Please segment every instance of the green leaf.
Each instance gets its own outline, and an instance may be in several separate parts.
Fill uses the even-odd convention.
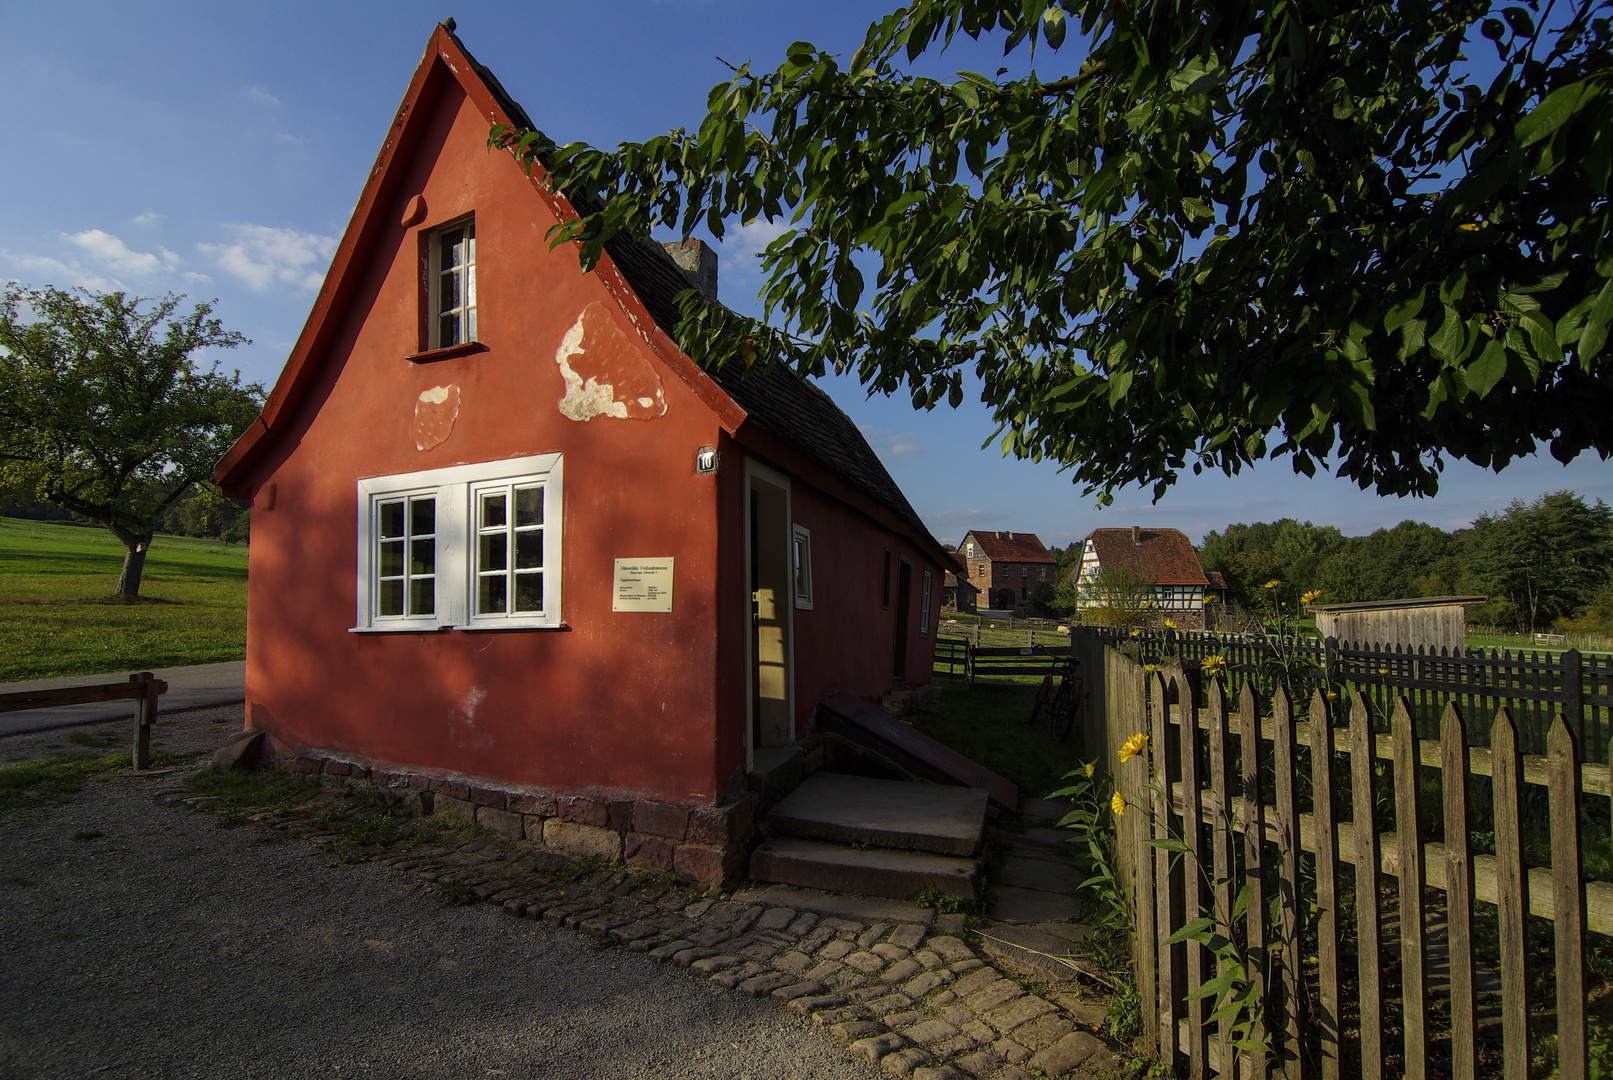
[[[979,109],[980,103],[978,91],[969,81],[960,80],[951,84],[951,92],[965,107],[972,111]]]
[[[1422,310],[1427,295],[1423,292],[1419,292],[1410,298],[1390,307],[1384,316],[1383,325],[1385,332],[1392,333],[1414,317]]]
[[[1065,38],[1067,26],[1066,21],[1066,15],[1062,8],[1055,4],[1046,9],[1043,14],[1043,35],[1049,46],[1056,50],[1060,47]]]
[[[1169,945],[1177,944],[1190,940],[1197,940],[1214,926],[1214,920],[1206,917],[1200,917],[1189,922],[1167,938],[1164,944]]]
[[[1521,147],[1527,147],[1553,134],[1573,117],[1588,97],[1595,93],[1587,82],[1581,81],[1560,88],[1549,95],[1514,127],[1514,135]]]
[[[1503,378],[1507,369],[1507,352],[1501,341],[1492,338],[1479,357],[1466,367],[1466,379],[1468,387],[1483,399]]]
[[[1189,849],[1183,841],[1173,838],[1149,838],[1144,841],[1149,845],[1161,850],[1183,854],[1187,853]]]
[[[1613,321],[1613,279],[1610,279],[1603,287],[1586,317],[1584,328],[1580,333],[1576,354],[1581,364],[1589,370],[1589,364],[1602,350],[1608,338],[1609,326]]]
[[[1109,403],[1111,408],[1115,407],[1127,394],[1134,377],[1134,369],[1127,368],[1116,373],[1109,381]]]
[[[1430,350],[1438,359],[1448,362],[1455,359],[1465,340],[1465,330],[1463,320],[1455,308],[1445,304],[1444,309],[1445,317],[1439,329],[1428,343]]]

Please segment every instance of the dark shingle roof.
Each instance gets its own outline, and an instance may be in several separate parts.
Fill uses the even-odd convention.
[[[885,507],[932,544],[937,552],[945,550],[927,529],[856,426],[822,390],[781,365],[746,374],[738,365],[729,364],[706,373],[761,427],[822,468],[839,477]],[[618,236],[604,248],[659,327],[675,340],[679,314],[675,298],[691,284],[659,244]],[[455,40],[513,123],[531,130],[537,126],[486,66],[475,60],[456,35]],[[598,205],[581,192],[566,192],[568,200],[582,214],[590,213]]]

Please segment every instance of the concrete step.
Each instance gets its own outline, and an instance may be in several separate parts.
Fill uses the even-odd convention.
[[[973,899],[978,879],[978,864],[970,859],[927,853],[872,848],[864,849],[796,837],[774,836],[759,845],[751,857],[750,876],[760,881],[908,900],[931,888],[950,895]]]
[[[819,772],[807,778],[772,810],[767,819],[775,832],[803,838],[967,857],[975,854],[980,845],[989,800],[986,790],[952,786],[887,780]]]

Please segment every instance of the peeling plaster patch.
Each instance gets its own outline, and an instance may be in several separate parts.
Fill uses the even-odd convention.
[[[611,319],[602,304],[595,302],[587,306],[564,336],[554,358],[566,383],[566,392],[559,404],[560,413],[573,421],[585,422],[601,415],[625,419],[653,419],[667,412],[661,380],[639,347]]]
[[[436,386],[421,392],[415,404],[413,432],[417,449],[422,451],[432,449],[445,441],[453,430],[459,409],[461,395],[457,385],[451,384],[446,386]]]
[[[474,721],[475,713],[480,704],[487,696],[487,691],[480,687],[473,687],[460,702],[459,706],[467,721]]]

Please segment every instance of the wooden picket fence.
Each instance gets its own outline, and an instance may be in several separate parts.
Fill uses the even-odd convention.
[[[1499,708],[1507,707],[1526,752],[1543,753],[1549,726],[1558,714],[1565,716],[1582,760],[1608,761],[1613,732],[1613,656],[1594,653],[1482,649],[1435,649],[1342,642],[1329,638],[1290,643],[1285,648],[1310,662],[1305,676],[1315,685],[1346,683],[1364,695],[1370,705],[1386,716],[1403,696],[1421,738],[1437,738],[1445,704],[1454,699],[1466,717],[1492,716]],[[1254,681],[1261,690],[1263,662],[1271,655],[1271,647],[1260,635],[1147,629],[1136,631],[1107,628],[1081,628],[1109,646],[1135,642],[1146,661],[1175,656],[1189,671],[1197,671],[1207,657],[1221,657],[1228,694],[1236,694],[1245,682]]]
[[[1472,721],[1486,726],[1488,747],[1474,747],[1461,708],[1447,702],[1436,739],[1420,739],[1404,698],[1385,721],[1359,692],[1335,702],[1316,692],[1302,712],[1278,689],[1265,716],[1248,681],[1231,711],[1220,681],[1206,679],[1202,703],[1178,662],[1153,675],[1109,649],[1109,730],[1148,734],[1145,751],[1114,769],[1119,790],[1138,807],[1118,819],[1122,880],[1130,887],[1135,919],[1134,965],[1144,1010],[1145,1041],[1176,1076],[1319,1077],[1529,1077],[1531,1026],[1557,1032],[1558,1074],[1566,1080],[1588,1077],[1585,934],[1613,935],[1613,883],[1585,880],[1581,855],[1581,796],[1613,797],[1609,766],[1578,762],[1572,731],[1560,715],[1551,725],[1544,755],[1525,755],[1507,709]],[[1215,996],[1198,996],[1200,988],[1228,972],[1228,960],[1197,941],[1171,942],[1171,936],[1203,912],[1246,965],[1257,1021],[1239,1050],[1232,1021],[1214,1018]],[[1548,791],[1550,866],[1529,865],[1520,802],[1527,784]],[[1528,949],[1527,915],[1553,920],[1555,1002],[1531,1000],[1531,969],[1548,961]],[[1489,820],[1494,830],[1493,854],[1474,851],[1473,831]],[[1475,933],[1482,926],[1488,945],[1478,950]]]

